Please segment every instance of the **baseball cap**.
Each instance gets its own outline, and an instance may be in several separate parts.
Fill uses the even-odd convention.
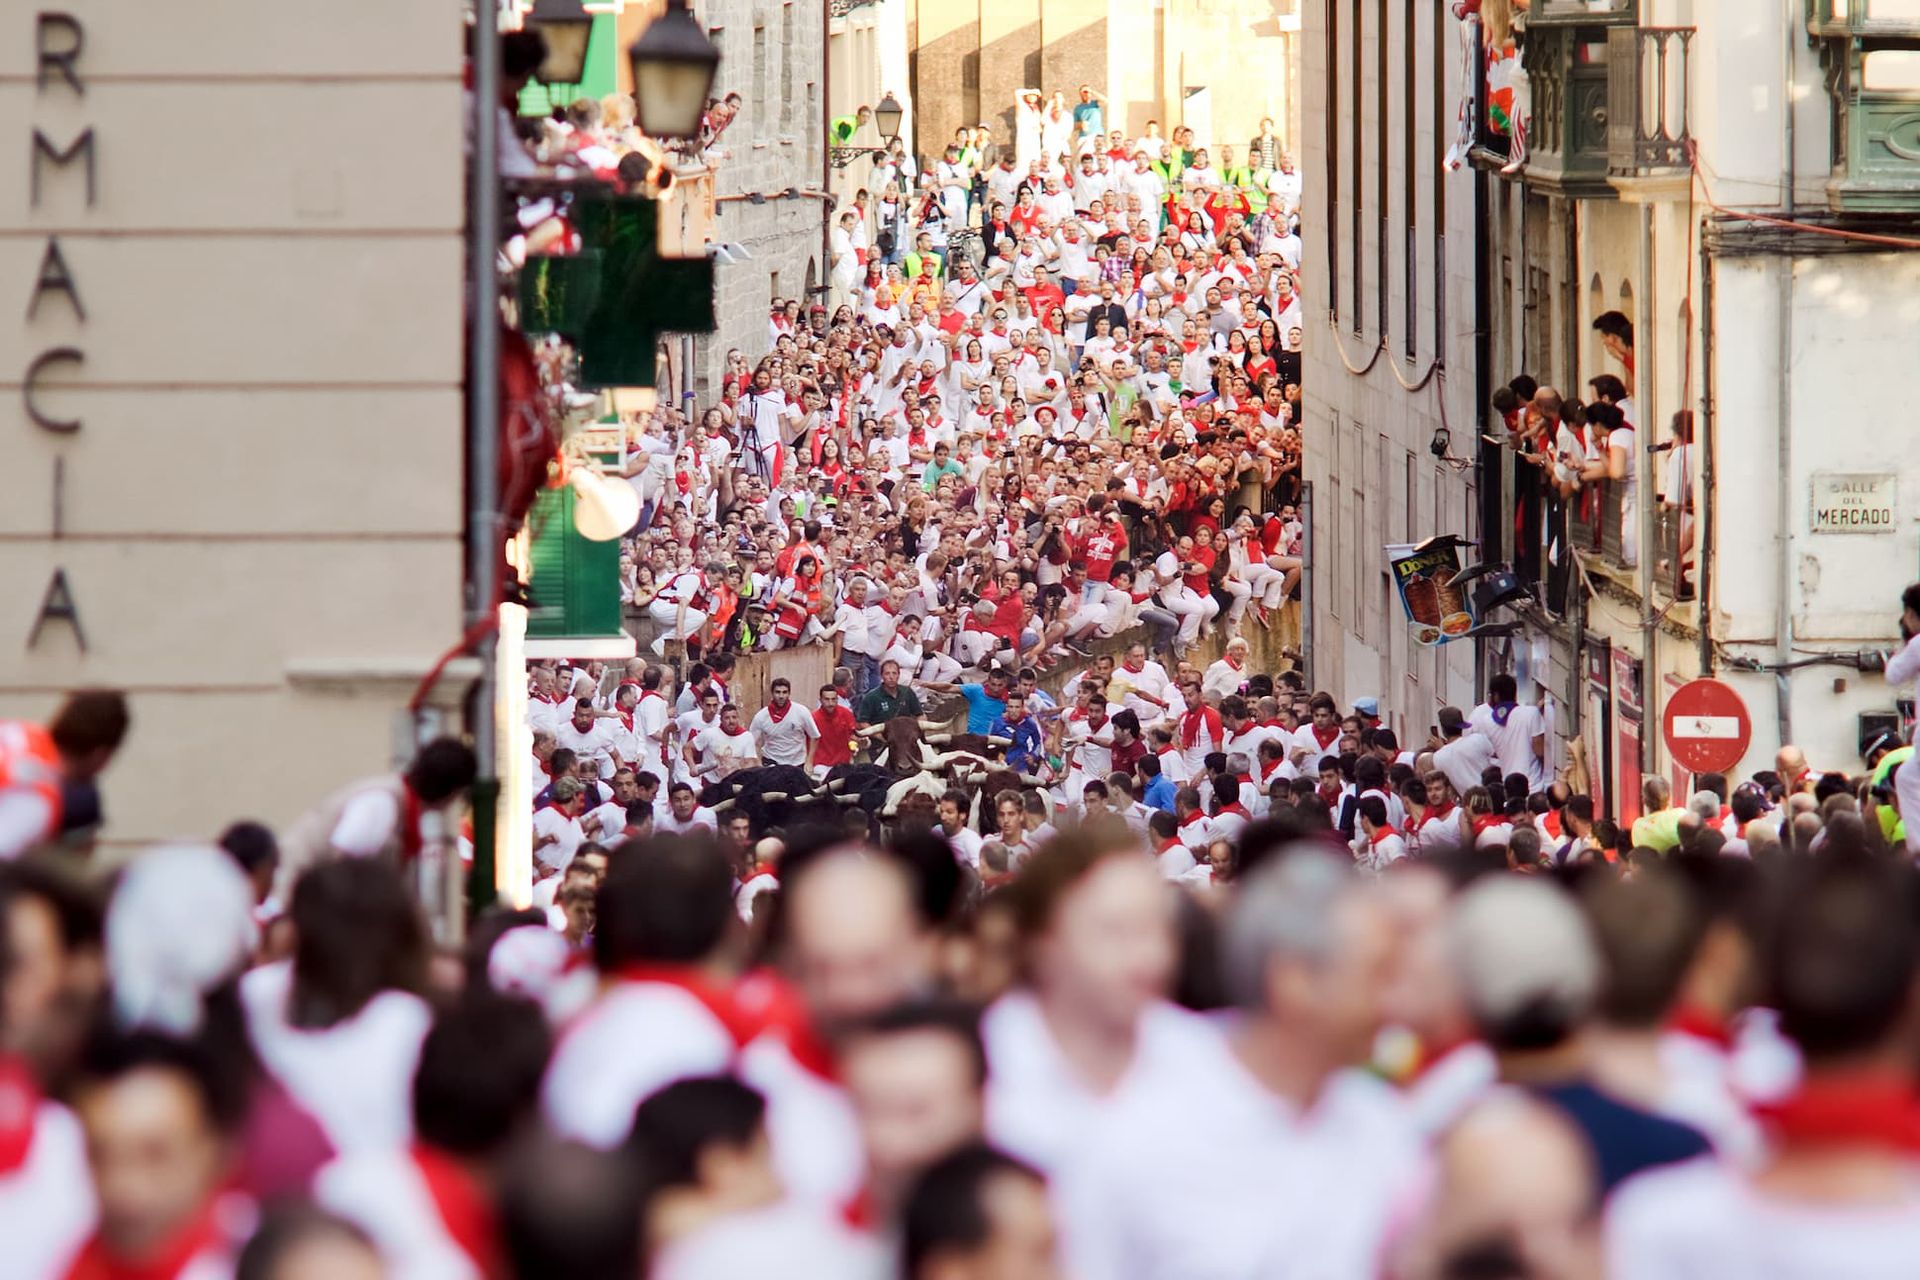
[[[1378,718],[1378,700],[1373,697],[1363,697],[1355,700],[1353,709],[1360,715],[1371,718]]]

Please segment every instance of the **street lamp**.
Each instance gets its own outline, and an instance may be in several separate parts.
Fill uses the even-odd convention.
[[[543,36],[547,45],[547,55],[534,76],[545,85],[583,83],[593,19],[584,9],[583,0],[536,0],[528,19],[530,26]]]
[[[873,110],[875,124],[883,139],[882,145],[875,147],[847,146],[830,146],[829,159],[831,166],[841,170],[858,158],[867,157],[877,160],[886,154],[889,146],[897,140],[904,110],[892,93],[888,92]]]
[[[889,145],[898,138],[901,121],[904,113],[902,107],[892,93],[888,92],[874,110],[875,121],[881,135]]]
[[[648,136],[665,139],[696,139],[721,56],[687,8],[686,0],[669,0],[665,10],[628,49],[639,129]]]

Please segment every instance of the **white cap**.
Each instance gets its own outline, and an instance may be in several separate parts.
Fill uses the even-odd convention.
[[[253,886],[232,856],[211,845],[187,844],[157,847],[135,858],[122,876],[109,906],[105,926],[106,956],[116,1015],[123,1026],[149,1028],[176,1035],[191,1035],[199,1029],[204,994],[244,969],[258,943]]]

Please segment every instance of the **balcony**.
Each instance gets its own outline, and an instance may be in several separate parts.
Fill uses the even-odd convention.
[[[1832,112],[1835,161],[1828,187],[1828,202],[1834,213],[1920,213],[1920,11],[1908,0],[1809,0],[1809,34],[1817,44],[1825,70]]]
[[[1690,175],[1692,161],[1688,90],[1691,48],[1695,27],[1628,27],[1608,31],[1608,93],[1607,126],[1608,173],[1615,182]]]
[[[1641,27],[1635,0],[1549,0],[1526,22],[1520,55],[1530,92],[1531,107],[1521,179],[1544,192],[1574,198],[1611,198],[1685,175],[1691,162],[1688,92],[1693,27]],[[1506,166],[1510,157],[1509,138],[1491,127],[1487,63],[1481,58],[1482,76],[1476,107],[1476,158],[1483,164]]]

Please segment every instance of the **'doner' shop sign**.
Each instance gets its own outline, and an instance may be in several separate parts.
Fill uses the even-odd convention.
[[[1812,477],[1810,532],[1840,534],[1894,533],[1897,503],[1896,476],[1891,473],[1815,473]]]

